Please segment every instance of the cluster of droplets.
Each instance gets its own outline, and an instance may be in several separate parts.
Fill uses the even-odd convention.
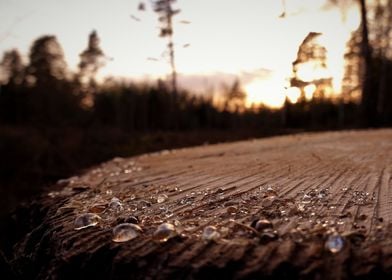
[[[301,204],[309,205],[313,204],[328,203],[329,189],[327,188],[323,189],[312,189],[306,192],[303,192],[300,201]]]
[[[372,193],[367,192],[363,191],[354,191],[351,196],[349,203],[353,205],[359,205],[361,206],[373,204],[376,199],[376,195],[374,192]]]
[[[109,181],[104,186],[105,193],[92,196],[82,196],[90,199],[89,205],[74,205],[87,213],[76,217],[74,227],[76,231],[102,224],[102,227],[112,226],[115,220],[117,225],[112,228],[113,242],[126,242],[141,236],[149,236],[153,241],[164,242],[182,233],[197,237],[207,242],[217,242],[226,238],[231,238],[247,236],[257,236],[261,243],[267,242],[288,236],[295,242],[302,242],[311,236],[309,233],[317,233],[325,238],[325,249],[332,253],[338,253],[343,249],[347,239],[336,232],[331,233],[327,230],[334,226],[338,229],[345,217],[334,220],[322,220],[317,211],[318,207],[326,205],[333,207],[329,203],[329,188],[311,189],[301,193],[299,199],[285,198],[279,195],[279,187],[261,186],[242,194],[232,194],[233,187],[213,189],[184,190],[177,186],[166,186],[144,185],[145,188],[151,188],[153,194],[148,196],[141,196],[137,194],[122,194],[117,193],[115,198]],[[294,215],[299,216],[298,226],[281,236],[277,232],[278,225],[287,222]],[[374,196],[364,192],[354,192],[350,201],[359,205],[364,205],[374,200]],[[259,215],[261,218],[243,224],[235,221],[247,219],[250,213]],[[229,220],[234,220],[232,231],[228,225],[220,226]],[[116,220],[120,216],[126,216],[135,217],[135,219]],[[213,219],[213,225],[209,225]]]

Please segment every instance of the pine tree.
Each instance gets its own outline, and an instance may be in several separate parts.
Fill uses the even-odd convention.
[[[88,81],[93,80],[99,69],[105,65],[105,56],[100,46],[100,40],[95,29],[89,34],[88,44],[87,48],[80,54],[79,75],[82,80]]]

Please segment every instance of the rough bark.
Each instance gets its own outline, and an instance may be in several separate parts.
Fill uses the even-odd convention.
[[[125,159],[114,159],[91,170],[79,177],[60,182],[28,208],[22,208],[10,218],[5,236],[12,247],[3,246],[4,255],[0,255],[0,268],[20,279],[147,279],[176,279],[180,278],[201,279],[227,278],[234,279],[367,279],[392,276],[392,176],[392,130],[354,131],[296,135],[168,151]],[[123,243],[112,242],[112,227],[126,220],[139,223],[144,232],[134,239]],[[161,222],[170,222],[176,225],[178,235],[165,242],[157,242],[152,239],[153,232]],[[74,219],[85,212],[98,212],[103,219],[96,226],[74,231]],[[344,240],[344,248],[334,255],[325,246],[326,240],[334,231]],[[214,241],[204,241],[202,232],[206,225],[215,225],[221,236]],[[255,219],[267,219],[273,223],[273,230],[259,231],[251,226]],[[114,196],[121,200],[124,209],[117,212],[108,210],[108,204]],[[157,202],[158,194],[168,195],[162,203]]]

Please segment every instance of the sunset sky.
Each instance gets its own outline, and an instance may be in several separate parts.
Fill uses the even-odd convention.
[[[196,91],[202,91],[208,88],[218,90],[223,82],[231,82],[238,76],[248,94],[248,102],[262,102],[271,106],[280,106],[286,95],[295,94],[285,89],[291,72],[291,64],[295,59],[299,44],[310,31],[323,32],[321,40],[328,49],[330,71],[338,91],[343,68],[343,53],[345,44],[351,31],[359,26],[359,13],[356,6],[349,6],[350,0],[341,2],[347,3],[345,9],[331,6],[322,0],[286,0],[286,18],[278,17],[284,10],[283,1],[277,0],[178,0],[176,6],[182,11],[175,19],[175,27],[176,59],[181,85]],[[86,47],[88,34],[94,29],[98,30],[102,48],[109,57],[113,58],[101,72],[101,76],[107,75],[127,77],[138,79],[154,79],[159,76],[164,77],[169,69],[165,59],[160,59],[167,41],[158,37],[158,22],[147,1],[147,11],[141,12],[137,10],[139,0],[70,0],[66,1],[54,0],[0,0],[0,52],[16,47],[27,57],[29,48],[33,40],[42,35],[49,34],[56,35],[64,49],[67,61],[71,69],[75,69],[79,59],[80,52]],[[184,24],[180,22],[189,20],[190,24]],[[147,58],[159,59],[155,61]]]

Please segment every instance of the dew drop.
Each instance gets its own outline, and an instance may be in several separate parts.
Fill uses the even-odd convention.
[[[153,234],[153,239],[160,242],[165,242],[176,235],[176,231],[174,225],[169,223],[164,223],[160,225],[159,225],[157,229]]]
[[[165,202],[168,198],[169,197],[165,194],[159,194],[157,197],[157,203],[161,203]]]
[[[207,241],[217,240],[220,236],[220,235],[215,226],[206,226],[203,231],[202,238]]]
[[[326,249],[333,253],[337,253],[341,251],[343,249],[344,245],[344,241],[342,237],[338,234],[331,234],[326,241],[325,246]]]
[[[88,227],[92,227],[97,225],[101,219],[101,217],[93,213],[86,213],[81,215],[80,215],[75,219],[74,224],[74,229],[76,230],[80,230]]]
[[[124,223],[117,225],[113,230],[113,236],[112,241],[117,242],[125,242],[133,239],[140,235],[142,231],[142,229],[137,225],[130,223]]]

